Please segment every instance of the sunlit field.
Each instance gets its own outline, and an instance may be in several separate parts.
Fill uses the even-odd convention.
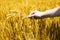
[[[60,6],[60,0],[0,0],[0,40],[60,40],[60,17],[44,18],[45,19],[36,19],[32,18],[34,19],[29,19],[28,16],[32,10],[33,11],[36,10],[43,11],[47,10]]]

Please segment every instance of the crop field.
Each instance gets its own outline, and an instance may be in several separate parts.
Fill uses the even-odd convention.
[[[43,11],[47,10],[60,6],[60,0],[0,0],[0,40],[60,40],[60,17],[44,18],[45,19],[36,19],[32,18],[34,19],[29,19],[28,16],[32,10],[33,11],[36,10]]]

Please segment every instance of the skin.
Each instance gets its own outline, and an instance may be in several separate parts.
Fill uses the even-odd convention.
[[[30,13],[31,14],[27,17],[32,18],[44,18],[51,17],[60,16],[60,7],[56,7],[58,8],[52,8],[54,9],[47,10],[43,12],[41,12],[37,10],[34,11]]]

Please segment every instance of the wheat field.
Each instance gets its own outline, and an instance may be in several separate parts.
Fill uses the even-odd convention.
[[[54,8],[60,6],[60,0],[0,0],[0,40],[60,40],[60,17],[47,18],[41,19],[33,19],[35,18],[31,19],[27,18],[27,17],[31,11],[36,10],[43,11]]]

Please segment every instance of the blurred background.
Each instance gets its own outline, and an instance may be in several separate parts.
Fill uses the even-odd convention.
[[[43,11],[47,10],[60,6],[60,0],[0,0],[0,40],[60,40],[60,17],[47,18],[41,19],[30,19],[26,17],[30,14],[31,11],[36,10]]]

